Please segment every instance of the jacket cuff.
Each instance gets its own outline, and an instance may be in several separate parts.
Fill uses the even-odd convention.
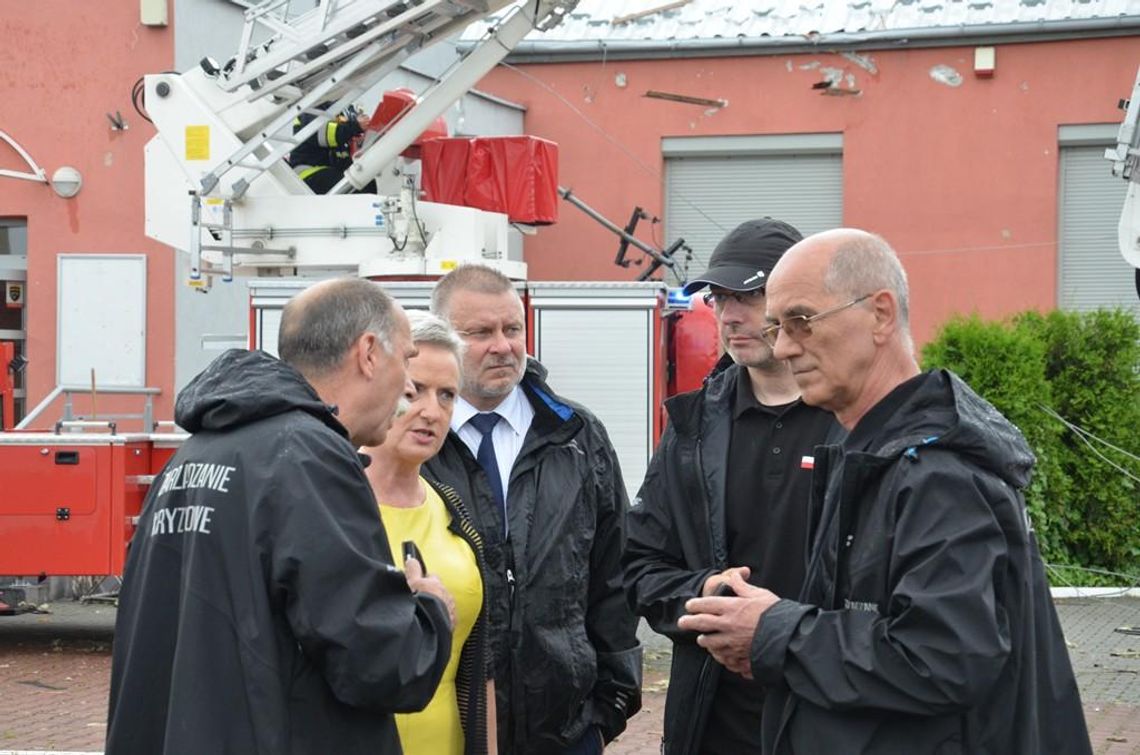
[[[627,719],[639,711],[641,707],[642,663],[642,647],[638,645],[626,650],[614,652],[599,652],[597,656],[599,679],[591,699],[591,723],[597,726],[606,744],[624,731]]]
[[[755,681],[770,686],[782,680],[786,652],[793,635],[804,616],[816,607],[783,598],[764,613],[752,640],[750,658],[750,664]]]
[[[447,606],[443,600],[432,594],[425,592],[416,591],[412,593],[415,599],[425,611],[435,616],[437,626],[446,627],[449,633],[454,632]]]

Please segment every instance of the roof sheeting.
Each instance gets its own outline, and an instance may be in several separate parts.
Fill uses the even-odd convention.
[[[1043,31],[1056,23],[1094,21],[1140,17],[1140,0],[770,0],[766,1],[690,0],[683,2],[664,0],[582,0],[560,25],[544,33],[532,33],[526,40],[539,48],[545,43],[590,42],[685,41],[798,37],[806,39],[828,34],[884,33],[905,30],[1040,24]],[[494,17],[468,28],[464,39],[478,38],[493,22]]]

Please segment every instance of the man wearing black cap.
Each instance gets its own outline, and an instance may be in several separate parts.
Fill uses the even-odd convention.
[[[803,237],[794,227],[768,217],[743,223],[717,244],[706,272],[685,287],[686,295],[707,287],[706,300],[713,305],[725,354],[699,390],[674,397],[665,404],[670,420],[630,513],[623,579],[632,608],[674,643],[670,683],[666,701],[664,751],[666,755],[760,754],[760,722],[764,688],[720,666],[696,641],[697,635],[677,628],[686,600],[715,593],[734,571],[750,583],[783,595],[798,595],[806,568],[809,492],[814,448],[838,427],[830,413],[804,404],[787,363],[775,359],[760,334],[765,325],[765,288],[767,276],[785,251]]]

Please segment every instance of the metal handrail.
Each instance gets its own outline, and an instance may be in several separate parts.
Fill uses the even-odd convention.
[[[62,395],[64,399],[63,415],[58,422],[62,423],[74,422],[77,418],[73,411],[72,394],[91,394],[91,386],[57,385],[41,402],[16,425],[15,430],[25,430]],[[142,419],[144,431],[153,431],[157,425],[154,420],[153,397],[162,393],[161,389],[153,387],[135,387],[108,386],[96,388],[96,393],[128,395],[142,395],[145,400],[142,414],[105,414],[106,419]]]
[[[63,391],[63,387],[57,385],[44,399],[15,426],[16,431],[25,429],[59,397]]]

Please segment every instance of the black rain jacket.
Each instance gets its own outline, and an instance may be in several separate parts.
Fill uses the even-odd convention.
[[[630,513],[626,549],[623,557],[625,588],[634,613],[644,616],[653,629],[674,641],[664,719],[662,755],[697,755],[723,667],[696,643],[696,632],[680,630],[675,622],[686,613],[685,601],[700,596],[704,581],[727,567],[726,514],[727,464],[737,383],[743,373],[727,354],[718,363],[699,390],[673,396],[666,403],[669,421]],[[802,549],[806,560],[807,542]]]
[[[1021,492],[1029,481],[1034,458],[1020,432],[957,377],[943,370],[915,377],[920,386],[878,428],[869,453],[831,446],[816,454],[813,501],[819,503],[820,521],[801,600],[781,600],[764,614],[751,645],[754,678],[774,687],[766,700],[763,720],[765,753],[1040,755],[1079,755],[1092,752],[1076,684]]]
[[[107,744],[107,755],[237,755],[301,753],[400,753],[393,712],[418,711],[430,701],[450,655],[451,630],[445,607],[434,596],[410,593],[403,573],[395,569],[361,459],[332,410],[293,368],[261,352],[233,350],[222,355],[180,393],[176,406],[177,423],[192,433],[154,482],[146,499],[126,564],[115,630]]]
[[[555,395],[545,383],[546,369],[530,359],[521,385],[536,414],[512,469],[507,489],[511,537],[505,541],[502,517],[482,468],[460,438],[451,431],[438,455],[424,466],[424,475],[455,488],[466,503],[484,541],[489,622],[496,690],[500,755],[551,755],[578,740],[589,725],[596,725],[607,742],[625,730],[626,719],[640,708],[641,650],[636,637],[636,620],[623,599],[620,562],[628,504],[617,458],[602,424],[583,407]]]

